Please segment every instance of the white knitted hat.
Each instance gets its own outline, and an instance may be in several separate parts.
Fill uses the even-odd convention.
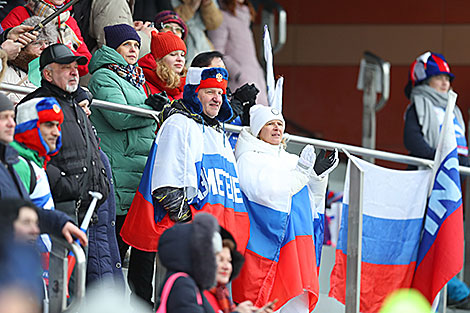
[[[259,134],[259,133],[265,124],[273,120],[281,120],[285,125],[285,122],[281,112],[277,109],[260,104],[256,104],[250,108],[250,128],[252,133],[256,138]]]

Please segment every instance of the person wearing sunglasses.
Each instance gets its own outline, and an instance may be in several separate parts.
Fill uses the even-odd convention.
[[[154,22],[155,26],[159,32],[172,32],[183,40],[187,38],[188,31],[187,27],[184,21],[179,17],[177,13],[169,10],[159,12],[155,17]]]

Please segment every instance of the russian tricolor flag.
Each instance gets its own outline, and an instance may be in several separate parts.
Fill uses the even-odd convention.
[[[154,140],[151,148],[138,189],[135,195],[124,224],[121,230],[121,235],[124,241],[134,247],[142,251],[155,252],[157,249],[159,237],[173,223],[167,216],[161,223],[157,224],[155,220],[156,210],[153,205],[151,182],[156,154],[157,146]]]
[[[269,301],[278,299],[275,309],[282,307],[287,301],[307,292],[309,312],[313,310],[318,300],[319,289],[316,254],[315,240],[317,236],[323,237],[318,230],[315,235],[314,224],[314,210],[310,209],[312,205],[308,187],[306,186],[292,197],[290,211],[284,208],[278,209],[257,203],[244,196],[244,201],[247,208],[250,220],[250,238],[245,253],[245,263],[240,275],[232,284],[233,295],[234,301],[239,302],[246,300],[251,300],[255,306],[261,307]]]
[[[411,286],[417,289],[432,303],[445,284],[460,271],[463,265],[463,223],[462,200],[458,162],[457,147],[452,116],[457,95],[450,90],[448,103],[436,153],[433,170],[434,180],[430,194],[426,212],[424,227],[418,253],[416,269]]]
[[[226,136],[207,126],[204,132],[198,132],[199,128],[204,127],[193,122],[189,137],[177,136],[178,132],[168,127],[168,123],[182,124],[180,120],[187,122],[188,118],[180,114],[174,114],[162,126],[151,148],[141,180],[121,231],[121,236],[126,243],[140,250],[151,252],[157,251],[159,238],[164,231],[174,225],[163,207],[152,198],[152,191],[163,186],[184,187],[193,193],[192,197],[188,196],[188,202],[192,211],[193,215],[202,212],[210,213],[216,217],[220,225],[229,231],[237,241],[238,249],[243,253],[249,238],[249,229],[250,222],[243,201],[242,194],[240,190],[235,160]],[[203,134],[205,140],[198,140],[202,144],[192,150],[185,142],[195,141]],[[172,142],[166,148],[158,150],[160,142]],[[226,142],[221,145],[221,138]]]
[[[424,212],[431,175],[431,171],[401,171],[383,168],[353,157],[364,172],[363,195],[363,221],[360,312],[378,312],[386,296],[395,289],[410,286],[415,268]],[[349,203],[349,186],[358,182],[349,182],[349,166],[348,164],[344,193],[343,208],[339,238],[336,253],[336,262],[331,275],[329,296],[334,298],[345,304],[347,253],[348,211]]]

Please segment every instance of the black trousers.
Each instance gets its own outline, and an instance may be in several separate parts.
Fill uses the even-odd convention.
[[[124,261],[126,253],[129,248],[129,245],[125,243],[122,239],[120,235],[120,232],[124,223],[126,216],[127,215],[117,215],[116,218],[115,231],[116,229],[116,236],[118,244],[119,251],[121,260],[121,264],[124,264]]]
[[[153,285],[152,287],[153,280],[156,252],[148,252],[136,249],[137,248],[132,247],[131,252],[128,271],[128,282],[131,290],[134,295],[139,297],[153,307],[152,297],[153,291]]]
[[[153,289],[152,285],[153,281],[154,268],[156,253],[154,252],[146,252],[132,247],[130,257],[128,271],[128,283],[131,290],[134,295],[139,297],[153,307],[152,299]],[[120,232],[126,217],[125,215],[118,215],[116,218],[116,234],[122,263],[124,263],[124,259],[129,246],[121,239]]]

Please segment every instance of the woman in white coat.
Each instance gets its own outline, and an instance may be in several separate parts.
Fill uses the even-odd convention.
[[[276,310],[280,312],[311,312],[315,306],[319,295],[317,270],[323,238],[323,223],[324,201],[328,175],[338,164],[338,155],[337,150],[326,157],[324,149],[316,156],[313,146],[307,145],[299,156],[286,152],[283,140],[285,121],[279,109],[261,105],[254,105],[250,111],[250,127],[245,127],[240,134],[235,150],[239,174],[240,186],[250,218],[250,237],[245,255],[246,261],[239,278],[233,282],[233,295],[235,301],[249,299],[258,307],[277,298]]]

